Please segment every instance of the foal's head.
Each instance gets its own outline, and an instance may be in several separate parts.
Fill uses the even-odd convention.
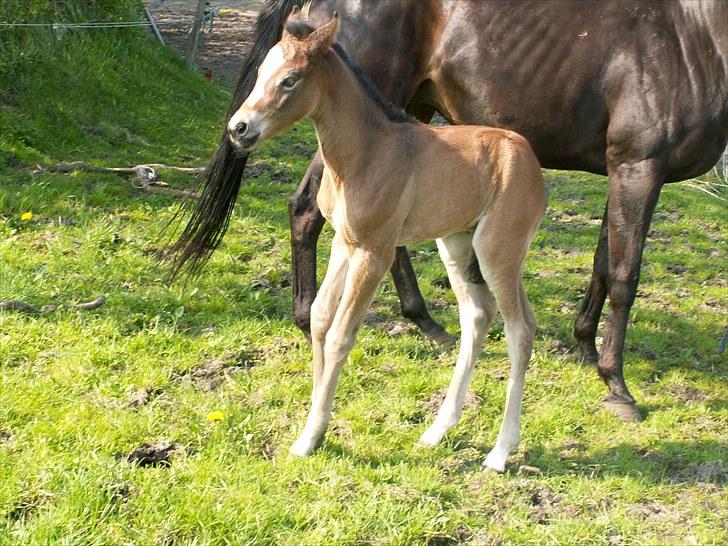
[[[314,79],[319,61],[330,52],[335,39],[338,26],[338,16],[336,12],[329,22],[316,29],[300,18],[299,9],[295,6],[285,25],[281,40],[269,52],[259,68],[255,87],[239,109],[230,119],[227,126],[229,138],[238,149],[250,150],[260,142],[281,132],[312,112],[317,102],[318,86],[305,84]]]

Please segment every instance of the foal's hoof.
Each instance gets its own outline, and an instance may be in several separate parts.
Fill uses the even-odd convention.
[[[625,422],[639,422],[643,420],[643,418],[636,405],[633,401],[631,402],[615,396],[610,395],[602,401],[601,405],[608,411],[615,415]]]
[[[291,455],[299,457],[306,457],[312,454],[315,450],[321,443],[308,438],[299,438],[291,447],[289,451]]]

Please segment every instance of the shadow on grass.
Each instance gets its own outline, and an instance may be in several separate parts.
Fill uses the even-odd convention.
[[[695,441],[665,441],[649,448],[625,442],[603,449],[588,451],[579,444],[573,444],[558,448],[532,447],[523,456],[525,463],[542,469],[547,477],[567,475],[575,475],[588,478],[619,477],[634,477],[657,484],[694,484],[698,483],[720,485],[728,484],[728,465],[724,462],[728,452],[728,443],[710,440],[697,440]],[[507,471],[512,474],[517,473],[517,468],[511,468]]]

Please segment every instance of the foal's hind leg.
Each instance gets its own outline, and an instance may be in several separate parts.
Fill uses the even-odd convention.
[[[508,219],[504,220],[494,213],[477,227],[473,242],[483,275],[494,296],[499,310],[503,318],[508,355],[511,363],[504,417],[495,445],[488,455],[484,463],[487,468],[502,472],[509,454],[520,443],[520,417],[525,375],[532,350],[536,327],[536,322],[521,281],[522,266],[532,234],[521,225],[508,225]],[[504,237],[502,233],[508,233],[510,237]]]
[[[474,367],[481,349],[483,340],[495,313],[495,301],[487,286],[481,278],[473,279],[468,270],[474,259],[471,233],[459,233],[437,240],[440,256],[446,268],[451,285],[457,299],[460,317],[461,337],[460,350],[448,391],[434,422],[420,438],[420,445],[436,445],[448,430],[456,424],[460,417]]]

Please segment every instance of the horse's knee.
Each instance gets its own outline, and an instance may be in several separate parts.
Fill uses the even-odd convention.
[[[325,345],[324,351],[326,362],[334,362],[346,357],[353,347],[354,343],[354,335],[352,334],[337,332],[330,329],[325,336]]]
[[[613,310],[618,312],[624,310],[629,310],[634,302],[638,281],[638,275],[625,276],[623,275],[615,275],[610,279],[609,288],[609,294],[610,304]]]
[[[483,332],[489,326],[492,315],[490,315],[486,309],[479,307],[473,307],[469,309],[461,311],[461,315],[460,319],[461,327],[464,330],[467,326],[472,325],[475,332]]]
[[[324,308],[318,297],[310,307],[310,312],[307,318],[309,320],[310,332],[313,340],[324,341],[331,322],[330,318],[331,314],[330,310]]]

